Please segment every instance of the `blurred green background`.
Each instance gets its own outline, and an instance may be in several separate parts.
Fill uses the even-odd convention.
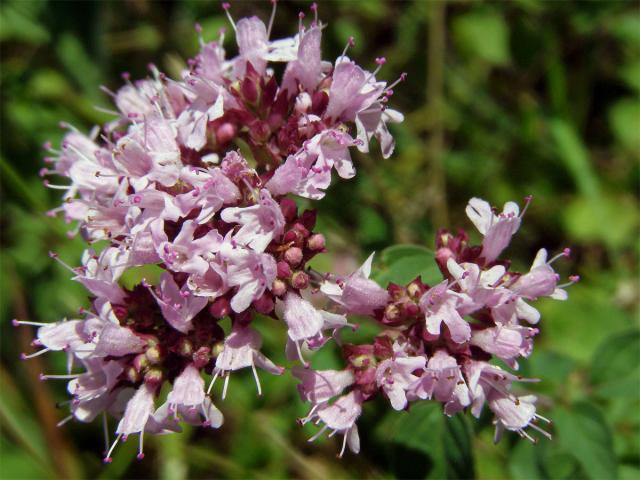
[[[301,429],[294,420],[306,412],[290,378],[261,375],[266,395],[258,399],[250,371],[233,375],[228,400],[216,402],[225,415],[225,425],[218,431],[188,430],[183,434],[147,439],[146,460],[135,461],[135,440],[119,446],[112,465],[101,465],[102,435],[98,425],[55,424],[67,415],[54,404],[66,399],[64,383],[37,381],[38,372],[63,371],[64,355],[51,355],[20,363],[19,352],[28,350],[33,331],[28,327],[11,328],[11,317],[51,322],[74,314],[87,300],[82,288],[46,255],[50,249],[72,264],[78,264],[83,243],[66,239],[68,226],[43,214],[60,200],[42,186],[38,176],[45,139],[57,145],[63,133],[57,123],[63,119],[84,131],[109,119],[93,106],[111,107],[99,84],[117,90],[122,70],[137,78],[147,76],[146,65],[152,61],[174,78],[198,48],[193,22],[201,22],[206,40],[212,40],[226,23],[218,3],[192,0],[157,2],[143,0],[68,2],[5,0],[0,6],[1,74],[1,172],[2,176],[1,259],[0,478],[497,478],[640,478],[640,338],[638,315],[638,188],[640,152],[640,4],[636,2],[546,2],[531,0],[504,2],[349,1],[320,3],[320,16],[328,25],[323,34],[324,58],[334,59],[351,34],[357,39],[351,56],[368,69],[383,54],[388,61],[379,76],[391,80],[408,71],[408,80],[396,88],[391,104],[406,114],[406,122],[393,130],[398,142],[395,155],[385,162],[378,152],[355,158],[359,173],[352,181],[337,181],[319,207],[320,228],[327,233],[332,254],[319,261],[319,268],[347,269],[375,249],[380,279],[406,281],[419,272],[433,282],[435,269],[428,253],[437,226],[471,228],[463,213],[468,198],[478,195],[497,205],[532,194],[534,201],[508,255],[524,270],[542,245],[555,252],[571,245],[574,255],[557,265],[563,277],[580,273],[582,281],[571,288],[569,302],[538,302],[544,316],[534,355],[520,370],[543,380],[532,388],[540,397],[541,414],[553,418],[554,439],[534,446],[510,433],[494,447],[489,415],[477,422],[467,414],[446,420],[436,404],[422,402],[408,412],[392,412],[383,401],[369,403],[359,424],[364,452],[336,460],[337,444],[326,438],[307,444],[312,429]],[[274,31],[276,38],[296,33],[298,10],[308,10],[308,2],[281,2]],[[283,364],[284,329],[277,322],[263,320],[266,354]],[[270,3],[234,2],[233,16],[254,14],[268,20]],[[341,366],[335,351],[325,350],[312,361],[319,367]],[[410,243],[427,248],[383,250],[390,245]],[[233,35],[227,35],[227,46],[233,52]]]

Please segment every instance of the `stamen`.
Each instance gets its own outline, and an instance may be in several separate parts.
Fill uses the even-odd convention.
[[[328,429],[328,425],[324,425],[319,431],[310,438],[309,437],[308,442],[312,442],[318,438],[321,435]]]
[[[71,380],[79,377],[83,374],[77,373],[79,374],[59,375],[51,375],[43,374],[41,373],[39,377],[41,381],[50,380],[50,379],[57,380]]]
[[[355,44],[355,40],[353,36],[350,36],[344,49],[342,53],[338,58],[342,58],[345,57],[347,52],[349,48],[354,46]]]
[[[206,393],[209,395],[217,378],[218,378],[219,372],[219,370],[216,370],[211,382],[210,383]]]
[[[115,447],[119,441],[122,436],[122,434],[118,434],[115,440],[108,451],[104,459],[103,460],[104,463],[111,463],[112,461],[111,455]]]
[[[318,6],[316,2],[315,2],[311,4],[310,9],[310,10],[314,12],[314,20],[312,26],[314,26],[318,25]]]
[[[224,400],[226,397],[227,390],[229,381],[230,375],[228,372],[225,377],[225,380],[223,388],[222,396],[222,400]]]
[[[226,15],[234,30],[235,32],[236,30],[236,25],[234,21],[229,12],[230,7],[230,3],[226,2],[225,1],[222,5],[222,7],[224,10]]]
[[[300,345],[299,341],[295,341],[296,349],[300,360],[303,364],[305,368],[309,368],[310,364],[306,361],[305,360],[302,354]]]
[[[530,427],[534,429],[544,436],[546,438],[550,440],[552,440],[552,435],[536,425],[532,423],[530,423],[529,426]]]
[[[547,265],[550,265],[559,259],[565,257],[569,257],[571,253],[571,252],[570,248],[564,248],[562,252],[556,255],[550,260],[547,263]]]
[[[15,328],[16,327],[23,325],[41,327],[49,325],[52,325],[49,323],[36,322],[28,321],[22,321],[15,319],[12,320],[12,324]]]
[[[46,348],[44,349],[29,355],[22,353],[20,355],[21,360],[25,360],[34,358],[43,354],[46,353],[51,350],[50,348]]]
[[[533,196],[531,195],[529,195],[524,198],[525,202],[525,204],[521,213],[519,217],[522,218],[526,212],[533,198]]]
[[[138,453],[136,458],[141,461],[144,457],[143,448],[143,440],[144,430],[142,430],[139,435],[139,448]]]
[[[574,284],[581,280],[579,275],[572,275],[570,276],[569,277],[569,282],[567,282],[563,284],[557,285],[557,288],[565,288]]]
[[[549,419],[543,416],[536,413],[535,416],[536,419],[539,419],[543,421],[548,424],[552,424],[553,422]]]
[[[52,258],[55,260],[65,268],[71,272],[75,275],[77,275],[78,271],[59,258],[58,254],[50,251],[49,254],[50,258]]]
[[[407,72],[403,72],[397,80],[396,80],[383,91],[383,93],[386,92],[392,91],[393,88],[400,83],[405,81],[407,76]]]
[[[204,46],[204,42],[203,38],[202,33],[203,30],[201,25],[200,24],[196,22],[194,25],[194,29],[196,32],[198,36],[199,44],[202,48]]]
[[[73,415],[70,415],[66,417],[62,420],[60,421],[55,425],[58,427],[60,427],[64,425],[72,419],[73,419]]]
[[[260,397],[262,394],[261,386],[260,382],[255,365],[252,361],[252,365],[251,366],[255,381],[257,386],[258,394]]]
[[[49,181],[45,179],[42,183],[44,187],[53,189],[64,190],[69,190],[74,185],[61,185],[51,184]]]
[[[270,38],[273,25],[275,18],[277,6],[277,0],[271,0],[272,6],[272,10],[267,30],[267,39],[269,39]]]
[[[108,450],[109,446],[109,438],[108,425],[106,412],[102,412],[102,424],[104,436],[105,446],[104,454],[105,452],[105,455]]]
[[[345,451],[347,440],[347,438],[348,432],[345,432],[343,436],[343,441],[341,450],[338,456],[338,458],[342,458],[343,455]]]

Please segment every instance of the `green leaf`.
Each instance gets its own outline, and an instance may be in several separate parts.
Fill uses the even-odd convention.
[[[586,242],[601,242],[613,248],[619,248],[633,244],[635,231],[639,221],[639,217],[635,200],[630,197],[620,195],[616,196],[608,195],[594,196],[586,195],[576,198],[569,203],[563,214],[567,230],[573,238]]]
[[[629,396],[637,398],[640,381],[640,330],[634,329],[628,331],[615,334],[604,340],[593,356],[590,372],[590,380],[596,386],[597,392],[603,395]]]
[[[390,265],[400,260],[405,257],[420,256],[428,256],[433,258],[434,252],[426,247],[415,245],[404,245],[395,245],[387,248],[381,252],[381,259],[386,265]]]
[[[552,119],[549,124],[550,133],[555,143],[558,155],[565,165],[575,182],[579,190],[583,195],[591,197],[597,196],[599,192],[599,187],[597,178],[590,162],[587,150],[578,133],[573,126],[561,119]]]
[[[613,449],[613,440],[611,432],[601,412],[597,407],[585,402],[574,404],[571,410],[561,408],[556,411],[554,418],[558,441],[565,451],[574,456],[580,465],[585,476],[594,480],[617,478],[617,461]]]
[[[454,36],[460,49],[470,56],[476,56],[492,64],[499,65],[509,64],[510,59],[509,42],[509,28],[502,14],[488,11],[474,11],[455,18],[453,26]]]
[[[410,412],[392,412],[386,416],[377,429],[379,436],[404,446],[427,454],[433,462],[433,467],[429,474],[429,478],[470,478],[474,476],[470,429],[466,417],[462,415],[447,417],[442,411],[442,406],[436,402],[421,402],[411,407]]]
[[[609,111],[609,120],[612,131],[620,143],[631,151],[639,152],[640,148],[640,117],[640,101],[636,99],[629,98],[618,101]]]
[[[424,283],[436,283],[440,278],[440,271],[434,259],[434,253],[430,250],[424,247],[411,245],[395,245],[384,250],[381,254],[381,259],[385,266],[382,271],[375,276],[378,282],[384,285],[390,282],[401,284],[406,284],[420,275]]]
[[[86,96],[90,98],[100,98],[99,90],[95,87],[100,84],[100,73],[95,60],[91,58],[78,38],[70,34],[63,34],[60,39],[56,47],[58,57],[66,69],[76,82],[83,90]]]

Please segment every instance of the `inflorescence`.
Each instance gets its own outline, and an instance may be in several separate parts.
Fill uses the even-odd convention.
[[[68,178],[66,185],[44,184],[64,191],[63,205],[49,214],[62,213],[88,244],[107,243],[101,251],[85,250],[80,268],[66,266],[90,293],[91,309],[80,311],[79,318],[48,324],[17,320],[13,323],[40,326],[34,344],[43,348],[23,358],[61,350],[68,355],[68,375],[41,375],[42,379],[68,379],[70,418],[88,423],[101,415],[106,434],[109,415],[118,419],[115,438],[107,443],[104,461],[109,462],[118,442],[139,434],[139,458],[143,457],[143,434],[180,431],[180,422],[218,429],[224,418],[209,396],[215,381],[223,382],[223,400],[233,371],[252,369],[258,394],[262,394],[259,369],[278,376],[286,370],[261,353],[261,337],[251,324],[265,316],[285,322],[288,333],[286,356],[301,365],[292,368],[302,398],[312,406],[301,423],[323,424],[312,440],[327,430],[343,435],[342,450],[360,451],[356,423],[365,402],[377,396],[385,396],[396,411],[407,408],[410,402],[433,399],[443,404],[446,416],[468,409],[477,417],[486,403],[495,416],[496,435],[507,429],[533,441],[532,430],[549,437],[541,425],[550,421],[536,413],[535,396],[515,396],[513,382],[531,382],[489,362],[495,357],[516,370],[519,358],[530,356],[540,314],[529,302],[543,296],[563,300],[567,297],[551,264],[569,250],[549,260],[545,249],[539,251],[528,273],[510,272],[509,262],[498,258],[522,223],[518,205],[509,201],[499,214],[484,200],[470,199],[466,213],[484,238],[481,246],[469,246],[466,233],[437,232],[435,260],[443,273],[443,282],[430,286],[418,278],[406,285],[381,286],[371,279],[372,255],[354,274],[344,277],[308,269],[308,262],[327,248],[324,235],[315,231],[316,211],[300,211],[290,196],[320,200],[331,183],[333,169],[345,180],[356,175],[349,149],[366,152],[375,136],[386,159],[395,146],[386,124],[403,121],[401,113],[385,107],[395,85],[375,78],[386,60],[378,57],[374,71],[367,71],[345,56],[353,39],[333,64],[321,59],[320,43],[323,27],[313,5],[314,20],[306,27],[301,13],[297,35],[279,40],[269,40],[274,14],[268,26],[255,17],[231,20],[238,46],[238,55],[227,61],[223,47],[224,31],[216,42],[204,43],[179,80],[171,80],[151,65],[149,78],[132,83],[125,73],[126,85],[112,95],[118,111],[114,120],[86,136],[70,127],[60,151],[52,150],[44,174]],[[349,315],[368,316],[382,328],[371,344],[346,344],[340,341],[340,329],[355,327],[346,320]],[[344,357],[344,370],[314,370],[305,356],[334,340]],[[119,281],[126,270],[145,265],[158,265],[163,271],[156,286],[143,280],[129,291]],[[273,61],[286,64],[279,82],[270,66]],[[172,385],[166,399],[157,401],[164,384]],[[227,317],[232,324],[227,335],[219,323]],[[318,297],[324,297],[324,310],[316,307]]]

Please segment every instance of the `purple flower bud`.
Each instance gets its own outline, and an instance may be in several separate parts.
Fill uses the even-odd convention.
[[[297,247],[291,247],[285,252],[284,257],[286,262],[293,267],[298,266],[302,262],[303,258],[303,253],[301,249]]]
[[[163,380],[163,371],[157,368],[152,368],[147,371],[144,376],[144,383],[151,385],[160,385]]]
[[[291,269],[288,263],[284,261],[281,261],[277,263],[277,277],[283,279],[288,279],[291,275]]]
[[[221,319],[226,316],[231,312],[230,304],[227,298],[222,297],[217,299],[211,304],[209,308],[209,312],[213,317],[217,319]]]
[[[309,249],[315,252],[324,250],[325,246],[325,237],[321,234],[313,234],[307,241],[307,245]]]
[[[287,222],[292,222],[295,218],[297,214],[297,207],[295,201],[289,198],[283,198],[280,202],[280,207],[282,211],[284,217]]]
[[[291,278],[291,284],[294,288],[299,289],[304,289],[308,287],[309,283],[309,278],[308,274],[302,271],[294,272]]]
[[[273,283],[271,289],[272,292],[275,296],[280,297],[284,295],[287,291],[287,285],[284,281],[280,279],[276,279]]]
[[[206,366],[209,362],[211,358],[210,353],[210,347],[203,346],[194,352],[192,357],[194,366],[197,368],[202,368]]]
[[[265,292],[261,297],[253,301],[253,306],[257,312],[265,315],[269,314],[273,311],[275,304],[273,297],[270,293]]]

